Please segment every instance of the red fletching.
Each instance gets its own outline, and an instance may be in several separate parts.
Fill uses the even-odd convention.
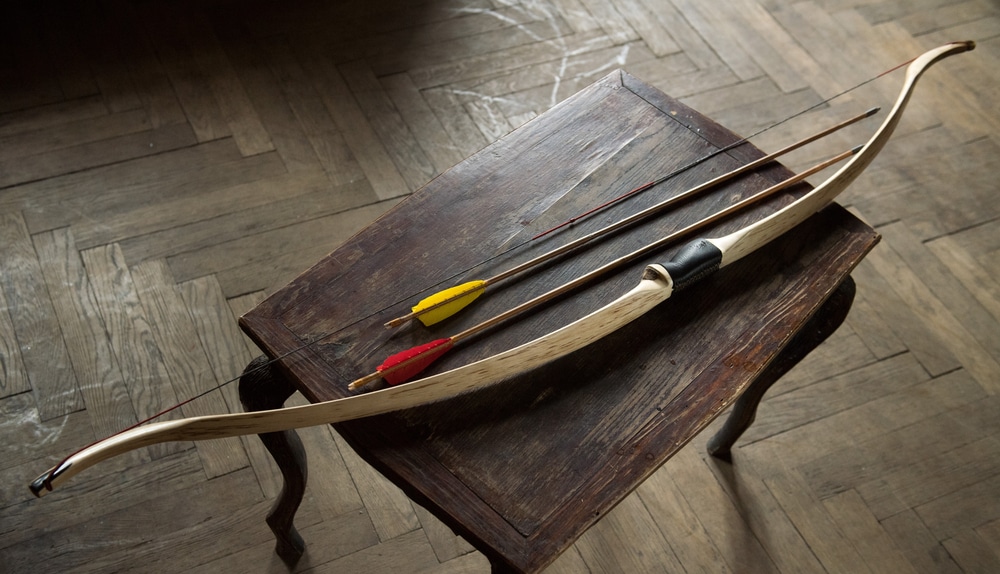
[[[426,368],[438,358],[452,348],[453,342],[451,338],[446,338],[433,341],[395,354],[389,357],[380,365],[376,369],[390,385],[400,384],[414,377]]]

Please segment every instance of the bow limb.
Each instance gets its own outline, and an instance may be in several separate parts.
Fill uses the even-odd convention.
[[[653,265],[648,268],[641,282],[629,292],[602,308],[549,334],[499,354],[413,382],[360,395],[315,404],[256,412],[197,417],[153,423],[120,433],[81,450],[34,480],[29,487],[39,497],[79,472],[104,460],[138,448],[169,441],[193,441],[272,432],[346,421],[408,408],[440,400],[492,384],[497,381],[540,366],[598,340],[642,315],[669,297],[672,291],[672,282],[661,266]]]
[[[121,433],[87,447],[40,476],[29,485],[32,492],[39,496],[81,471],[101,461],[137,448],[168,441],[199,440],[272,432],[345,421],[389,412],[445,399],[482,387],[540,366],[592,343],[633,321],[669,297],[674,290],[680,289],[746,255],[787,231],[829,203],[865,169],[885,144],[898,122],[919,76],[933,63],[945,57],[973,49],[974,42],[958,42],[929,51],[910,63],[901,93],[888,117],[865,146],[851,161],[818,187],[769,217],[722,238],[697,240],[687,245],[668,264],[648,266],[639,285],[608,305],[556,331],[504,352],[455,369],[402,385],[351,397],[303,406],[247,413],[199,417],[154,423]]]
[[[882,149],[900,120],[918,79],[932,64],[946,57],[974,49],[975,43],[971,41],[950,43],[926,52],[911,62],[907,69],[903,87],[893,107],[882,124],[861,151],[833,175],[809,193],[787,207],[756,223],[727,236],[708,240],[722,252],[721,268],[739,259],[784,233],[830,203],[864,171]]]

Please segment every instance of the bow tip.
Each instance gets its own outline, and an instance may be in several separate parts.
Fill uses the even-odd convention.
[[[39,476],[29,484],[29,489],[35,497],[40,498],[52,490],[51,478],[53,477],[53,471],[49,470]]]
[[[976,42],[973,40],[968,40],[964,41],[955,41],[950,44],[962,47],[964,49],[961,51],[970,51],[976,49]]]

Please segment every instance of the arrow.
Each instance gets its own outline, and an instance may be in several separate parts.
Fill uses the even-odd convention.
[[[951,43],[924,53],[909,65],[901,92],[886,119],[866,145],[850,161],[824,182],[794,202],[758,222],[720,238],[696,240],[684,248],[668,263],[650,265],[635,288],[607,305],[574,322],[522,345],[468,364],[412,382],[350,397],[302,406],[247,413],[207,416],[157,422],[114,435],[78,451],[40,475],[28,487],[37,496],[41,496],[83,470],[111,457],[142,447],[169,441],[203,440],[272,432],[339,422],[386,413],[442,400],[486,386],[538,367],[582,348],[631,322],[668,298],[674,289],[681,289],[747,255],[798,224],[831,202],[871,163],[888,140],[900,119],[918,78],[935,62],[945,57],[974,49],[972,41]]]
[[[382,377],[391,385],[402,383],[414,377],[455,346],[458,342],[541,305],[646,254],[662,248],[687,235],[714,223],[727,216],[760,201],[809,177],[859,152],[863,146],[857,146],[770,187],[754,194],[690,225],[674,232],[650,244],[535,298],[448,338],[441,339],[406,350],[388,357],[374,372],[350,383],[348,388],[354,390]]]
[[[470,281],[438,292],[420,301],[411,308],[411,313],[391,320],[384,324],[388,328],[398,327],[416,317],[427,327],[444,320],[463,309],[484,294],[486,287],[535,267],[602,237],[660,213],[682,201],[692,198],[714,187],[768,163],[784,155],[877,113],[880,108],[874,107],[864,113],[848,119],[710,180],[628,217],[566,244],[503,272],[486,279]],[[662,183],[673,176],[675,172],[645,184],[534,236],[531,240],[543,237],[624,199]]]

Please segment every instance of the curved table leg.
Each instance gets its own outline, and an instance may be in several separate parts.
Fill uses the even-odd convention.
[[[824,304],[787,346],[736,401],[732,412],[718,433],[709,440],[707,447],[709,454],[724,460],[731,460],[731,448],[742,434],[748,429],[754,420],[758,406],[767,390],[779,379],[835,331],[843,322],[852,304],[856,289],[853,279],[849,276],[831,295]]]
[[[307,477],[307,465],[305,451],[299,437],[294,430],[257,435],[276,462],[283,476],[283,488],[265,519],[276,538],[275,552],[288,565],[294,565],[304,552],[304,542],[293,524],[294,516],[303,498]],[[241,403],[246,411],[255,411],[281,408],[286,400],[296,391],[275,369],[262,366],[267,364],[268,357],[262,356],[255,359],[248,365],[239,381],[239,394]]]

